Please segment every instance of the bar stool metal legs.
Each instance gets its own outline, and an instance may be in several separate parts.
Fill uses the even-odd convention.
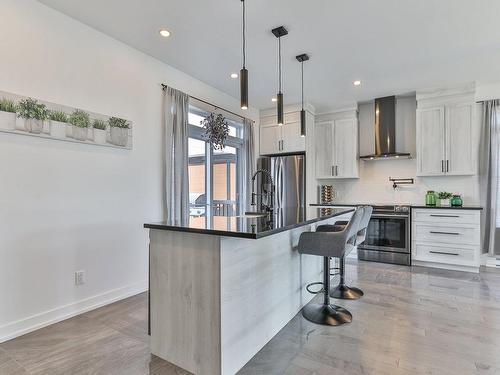
[[[352,321],[352,316],[349,311],[339,306],[331,305],[329,293],[330,285],[330,257],[324,257],[324,284],[323,288],[324,292],[324,299],[322,304],[309,304],[304,307],[302,311],[304,318],[314,323],[333,326],[341,325]]]
[[[340,280],[339,285],[332,289],[329,294],[331,298],[351,300],[356,300],[364,295],[363,291],[359,289],[354,287],[350,287],[345,284],[345,257],[340,259],[340,268],[339,266]]]

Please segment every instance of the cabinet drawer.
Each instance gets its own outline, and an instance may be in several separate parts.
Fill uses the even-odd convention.
[[[457,247],[439,246],[422,243],[414,243],[413,250],[413,259],[419,261],[465,265],[475,266],[478,262],[478,248]]]
[[[431,223],[418,223],[418,222],[413,225],[414,230],[412,234],[415,241],[424,241],[434,243],[464,244],[473,245],[479,245],[480,235],[479,227],[471,226],[454,226],[434,225]]]
[[[474,224],[479,225],[480,221],[480,215],[479,211],[473,210],[442,209],[414,209],[412,212],[412,220],[416,222],[424,222],[442,224],[448,225],[451,224]]]

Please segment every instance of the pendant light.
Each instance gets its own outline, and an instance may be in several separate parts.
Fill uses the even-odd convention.
[[[308,61],[310,57],[306,54],[302,54],[295,57],[301,64],[301,99],[302,107],[300,115],[300,135],[305,138],[306,132],[306,113],[304,109],[304,61]]]
[[[245,0],[241,0],[242,4],[243,14],[242,21],[242,36],[243,44],[242,42],[243,50],[243,66],[240,72],[240,99],[241,109],[245,110],[248,109],[248,71],[246,68],[246,34],[245,11]]]
[[[284,120],[283,109],[283,104],[282,81],[282,74],[281,51],[281,37],[287,35],[288,31],[283,26],[279,26],[281,27],[273,28],[272,32],[278,40],[278,74],[279,90],[277,96],[277,121],[278,125],[283,125]]]

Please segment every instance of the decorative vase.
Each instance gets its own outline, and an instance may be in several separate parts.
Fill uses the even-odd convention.
[[[445,207],[449,207],[450,205],[450,199],[440,199],[440,206]]]
[[[25,120],[25,129],[29,132],[35,134],[41,134],[43,130],[44,126],[44,122],[45,121],[32,118]]]
[[[7,130],[15,130],[16,128],[16,113],[0,111],[0,128]]]
[[[461,207],[463,205],[463,201],[460,195],[453,195],[453,196],[450,201],[451,206],[456,207]]]
[[[123,146],[123,147],[127,146],[129,129],[125,128],[111,127],[110,129],[111,141],[114,145]]]
[[[106,130],[98,129],[95,128],[93,129],[94,137],[93,139],[96,144],[106,144]]]
[[[59,138],[65,138],[66,136],[66,130],[67,124],[63,122],[50,120],[50,134],[52,137]]]
[[[81,127],[73,126],[73,129],[72,134],[74,139],[82,141],[86,141],[87,139],[88,128],[84,127],[86,128]]]
[[[425,197],[425,204],[428,206],[436,206],[436,196],[434,191],[427,191],[427,193]]]

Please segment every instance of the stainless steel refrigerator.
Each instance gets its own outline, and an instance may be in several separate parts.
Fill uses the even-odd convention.
[[[274,189],[274,211],[278,222],[286,225],[301,221],[305,219],[305,210],[306,206],[305,199],[305,183],[306,179],[305,172],[305,154],[267,157],[258,158],[257,169],[263,169],[269,171],[273,177]],[[269,184],[265,181],[261,175],[257,180],[257,186],[266,189],[270,188]]]

